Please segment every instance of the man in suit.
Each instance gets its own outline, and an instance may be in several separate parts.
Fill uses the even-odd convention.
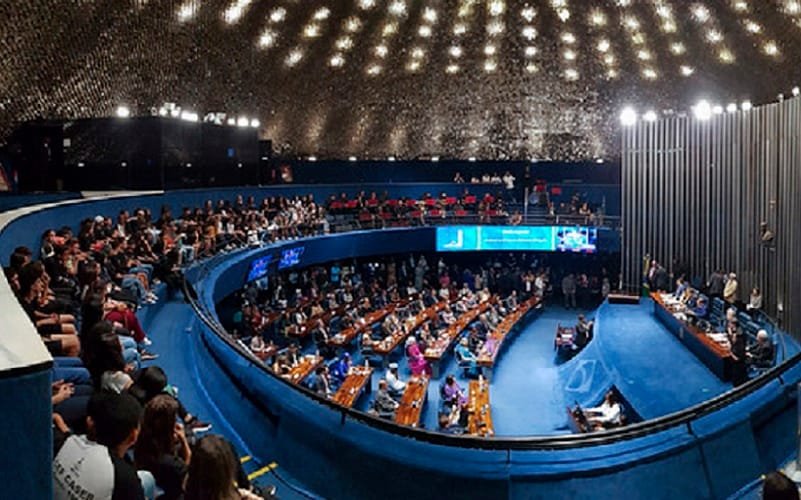
[[[563,278],[562,283],[562,290],[564,298],[564,302],[565,308],[576,308],[576,286],[577,288],[575,276],[571,273]]]
[[[708,293],[711,297],[715,297],[719,298],[722,297],[724,289],[724,279],[722,271],[718,270],[714,270],[707,280],[707,289]]]
[[[747,351],[746,356],[747,363],[758,368],[769,368],[773,366],[774,360],[775,350],[767,332],[763,329],[758,331],[757,336],[757,343],[749,348]]]
[[[593,321],[587,321],[584,315],[580,314],[578,317],[578,321],[575,327],[576,336],[575,343],[576,346],[579,350],[584,348],[592,338]]]

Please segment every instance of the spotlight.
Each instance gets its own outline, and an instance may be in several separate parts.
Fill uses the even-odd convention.
[[[257,119],[252,119],[250,122],[250,126],[253,128],[259,128],[260,126],[261,125],[259,120]]]
[[[396,157],[394,156],[389,156],[388,159],[389,162],[393,162],[396,161]]]
[[[598,158],[594,161],[598,164],[602,164],[604,163],[604,159],[600,158]]]
[[[729,113],[735,113],[738,109],[737,104],[735,103],[729,103],[726,107],[726,111]]]
[[[637,121],[637,114],[635,110],[631,107],[625,107],[622,111],[620,115],[620,121],[623,126],[628,127],[635,125]]]
[[[232,117],[227,119],[227,124],[230,126],[234,126],[236,125],[236,121],[235,118]]]
[[[123,161],[124,162],[121,162],[120,166],[123,168],[127,167],[127,162]]]
[[[175,107],[171,109],[170,110],[170,116],[172,116],[174,118],[180,117],[181,111],[180,107]]]
[[[753,106],[751,102],[752,101],[746,100],[741,103],[741,107],[742,111],[746,111],[746,112],[751,110]]]
[[[709,120],[712,115],[712,110],[711,106],[708,101],[704,100],[700,100],[693,108],[693,113],[696,119],[703,121]]]
[[[800,88],[797,86],[792,89],[792,94],[793,96],[797,96],[801,95],[801,88]]]
[[[724,110],[724,108],[720,105],[715,105],[712,109],[713,113],[717,115],[723,114]]]
[[[83,168],[85,167],[85,163],[83,162],[78,162],[77,165],[78,168]]]
[[[126,106],[118,106],[116,110],[116,116],[120,118],[129,118],[131,114],[130,109]]]
[[[476,157],[472,156],[468,158],[468,161],[471,162],[476,162]]]
[[[440,157],[438,156],[432,156],[431,159],[432,162],[438,162],[440,159]]]
[[[643,119],[647,122],[653,122],[657,121],[658,117],[657,113],[653,110],[649,110],[643,115]]]
[[[246,117],[239,117],[237,120],[237,126],[242,127],[248,127],[250,122],[249,121]]]
[[[237,167],[241,169],[243,166],[243,165],[240,161],[237,165]]]
[[[191,168],[192,166],[192,164],[190,163],[186,163],[185,167],[187,168]]]
[[[317,161],[317,157],[312,155],[308,157],[308,161],[312,162],[316,162]]]
[[[357,160],[357,158],[355,156],[351,156],[347,159],[351,162],[356,162]]]
[[[168,115],[168,110],[163,106],[161,107],[160,107],[158,111],[158,115],[164,117]]]

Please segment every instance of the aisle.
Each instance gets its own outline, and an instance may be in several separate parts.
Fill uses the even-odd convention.
[[[492,381],[491,395],[495,428],[497,436],[520,436],[566,432],[565,405],[553,348],[554,335],[558,324],[574,325],[578,311],[564,309],[557,306],[546,306],[545,310],[519,333],[501,356]]]

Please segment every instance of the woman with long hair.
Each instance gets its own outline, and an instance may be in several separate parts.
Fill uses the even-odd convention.
[[[216,435],[209,435],[200,439],[195,445],[192,463],[190,464],[185,486],[185,500],[262,500],[259,496],[246,489],[237,487],[237,461],[230,444],[221,437]]]
[[[145,407],[141,428],[134,453],[135,463],[138,470],[146,470],[152,473],[158,486],[165,492],[160,498],[164,500],[179,499],[183,492],[183,485],[192,454],[182,424],[177,423],[178,409],[178,402],[172,397],[162,393],[149,401]]]

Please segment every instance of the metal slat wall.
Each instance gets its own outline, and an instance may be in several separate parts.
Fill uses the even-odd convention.
[[[705,282],[713,269],[720,268],[738,274],[740,300],[745,301],[754,285],[762,290],[766,313],[781,320],[783,327],[801,336],[801,98],[793,98],[744,111],[714,115],[709,121],[700,121],[691,116],[675,116],[652,122],[640,121],[632,127],[624,127],[622,140],[623,242],[623,285],[637,288],[643,279],[643,259],[646,254],[658,260],[670,270],[674,258],[686,263],[694,276]],[[775,235],[772,245],[762,245],[760,225],[764,220]]]

